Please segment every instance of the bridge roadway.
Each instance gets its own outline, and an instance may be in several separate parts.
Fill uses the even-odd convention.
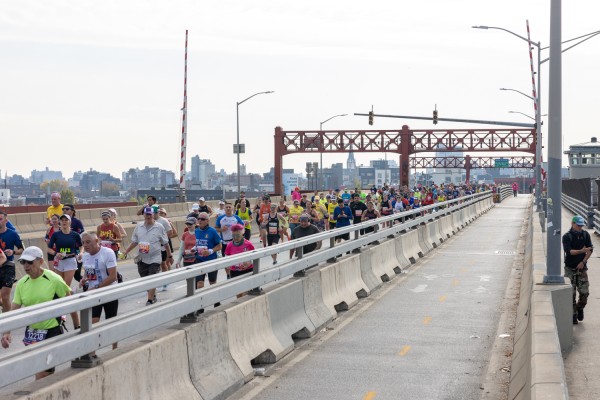
[[[256,377],[230,398],[237,400],[259,399],[263,400],[322,399],[456,399],[505,398],[509,376],[514,306],[514,291],[519,279],[509,279],[512,271],[520,270],[518,244],[524,220],[528,195],[505,200],[410,268],[405,273],[349,311],[332,325],[291,354],[266,377]]]

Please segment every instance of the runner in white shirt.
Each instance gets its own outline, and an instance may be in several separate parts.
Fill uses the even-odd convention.
[[[215,224],[216,230],[220,233],[222,240],[222,246],[221,253],[224,258],[225,255],[225,249],[229,243],[233,240],[233,236],[230,227],[236,224],[244,224],[243,220],[238,216],[233,214],[233,205],[227,201],[224,208],[225,214],[218,216]]]

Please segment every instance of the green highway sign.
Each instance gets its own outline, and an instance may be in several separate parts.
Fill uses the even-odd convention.
[[[496,159],[494,160],[495,164],[495,168],[508,168],[509,166],[509,160],[504,158],[499,158],[501,159]]]

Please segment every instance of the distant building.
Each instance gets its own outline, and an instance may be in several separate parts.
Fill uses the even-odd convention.
[[[120,187],[121,183],[119,179],[112,176],[108,173],[99,172],[91,169],[83,174],[79,182],[79,186],[80,190],[85,191],[95,191],[102,192],[102,185],[107,183],[116,185]]]
[[[129,190],[154,187],[167,187],[173,185],[179,181],[176,181],[174,172],[163,170],[159,168],[151,168],[147,166],[144,169],[132,168],[122,173],[122,185],[125,189]]]
[[[34,183],[40,184],[45,181],[58,180],[63,180],[63,176],[61,171],[50,171],[46,166],[45,170],[41,171],[33,170],[31,173],[30,181]]]
[[[202,159],[197,155],[192,157],[191,164],[191,178],[193,184],[201,184],[201,188],[212,188],[212,185],[210,183],[216,171],[215,166],[209,159]]]
[[[596,137],[592,137],[590,142],[586,142],[578,144],[571,145],[568,150],[564,151],[564,154],[567,154],[569,162],[569,178],[573,179],[588,178],[595,178],[600,177],[600,143],[598,143]]]

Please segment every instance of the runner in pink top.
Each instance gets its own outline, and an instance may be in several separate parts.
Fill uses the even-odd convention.
[[[230,229],[233,236],[232,242],[228,243],[225,252],[225,256],[230,256],[249,251],[255,250],[254,245],[248,240],[244,238],[244,226],[240,224],[234,224]],[[230,271],[230,277],[234,278],[248,273],[252,273],[253,269],[253,263],[250,261],[239,264],[233,265],[229,267]],[[238,299],[246,293],[237,294]]]

